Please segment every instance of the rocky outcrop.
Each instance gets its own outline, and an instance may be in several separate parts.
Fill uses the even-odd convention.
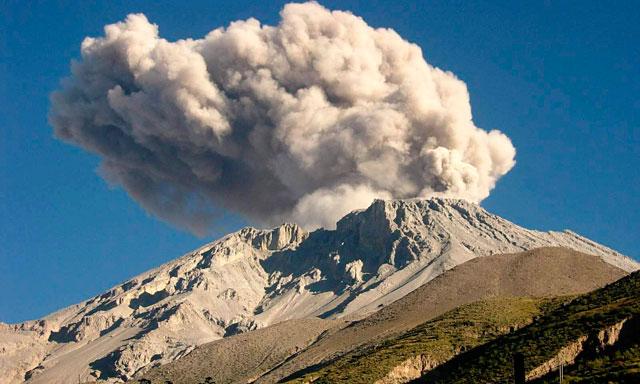
[[[620,337],[622,331],[627,323],[629,319],[625,319],[621,321],[603,329],[598,332],[595,336],[591,338],[592,342],[588,349],[596,354],[603,351],[609,347],[615,345],[618,341]]]
[[[378,380],[373,384],[397,384],[406,383],[419,378],[427,372],[444,362],[433,359],[431,356],[421,354],[406,360],[391,370],[384,378]]]
[[[526,380],[532,380],[541,377],[550,372],[557,369],[561,365],[566,365],[573,364],[576,358],[584,349],[583,347],[586,340],[587,340],[587,336],[581,336],[576,340],[566,345],[557,352],[555,356],[536,367],[527,373]]]
[[[0,323],[0,382],[5,383],[19,383],[24,381],[25,373],[37,367],[47,354],[47,337],[48,331],[46,322],[40,321],[38,322],[29,322],[17,325],[12,325]]]
[[[262,231],[252,228],[248,228],[241,231],[241,235],[246,236],[247,241],[250,241],[254,247],[263,251],[276,251],[295,246],[299,244],[308,237],[308,233],[295,224],[286,223],[270,231]]]

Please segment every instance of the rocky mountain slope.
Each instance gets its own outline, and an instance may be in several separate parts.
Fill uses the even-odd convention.
[[[392,360],[380,361],[370,350],[397,338],[402,338],[409,331],[450,310],[490,298],[508,298],[494,303],[493,308],[503,306],[505,317],[512,298],[546,297],[560,295],[584,293],[603,286],[624,276],[625,272],[603,261],[598,257],[563,248],[538,248],[534,250],[512,254],[493,255],[470,260],[447,271],[405,296],[361,320],[345,323],[339,322],[325,332],[309,346],[268,367],[256,365],[256,356],[228,361],[223,346],[240,336],[235,336],[199,346],[190,354],[174,362],[143,372],[140,376],[163,384],[167,379],[176,384],[187,384],[209,376],[219,383],[245,383],[244,376],[235,374],[234,370],[251,372],[255,383],[273,383],[284,380],[302,382],[321,380],[332,383],[338,379],[332,373],[338,370],[340,377],[347,375],[349,382],[366,382],[372,378],[381,379],[394,368]],[[263,335],[282,336],[280,327],[276,325],[240,335],[244,341],[241,346],[244,351],[255,350],[271,339]],[[538,300],[527,301],[527,310],[520,315],[514,312],[514,318],[529,317]],[[397,358],[411,359],[410,351],[402,351],[393,347],[393,354]],[[203,362],[216,361],[215,367]],[[246,356],[250,353],[235,353],[236,356]],[[521,301],[515,300],[516,308]]]
[[[599,256],[608,263],[627,271],[637,269],[636,263],[612,250],[570,232],[541,232],[525,229],[487,212],[477,205],[460,200],[435,198],[428,200],[375,201],[368,209],[351,213],[339,221],[335,230],[320,230],[308,233],[292,223],[270,230],[246,228],[130,280],[98,296],[50,315],[41,320],[21,324],[0,326],[0,368],[3,372],[0,382],[66,383],[95,378],[128,379],[148,367],[173,361],[189,353],[198,345],[238,333],[297,318],[361,318],[404,296],[445,271],[472,258],[549,246],[561,246]]]
[[[312,318],[290,320],[260,329],[228,337],[203,345],[179,360],[153,369],[138,375],[156,383],[164,383],[171,380],[174,384],[183,383],[195,383],[202,382],[207,377],[212,377],[216,383],[226,383],[230,382],[247,383],[257,380],[263,373],[267,372],[306,348],[325,335],[347,326],[350,322],[339,320],[329,320]]]

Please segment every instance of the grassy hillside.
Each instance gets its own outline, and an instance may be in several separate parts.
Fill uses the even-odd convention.
[[[512,355],[519,351],[525,355],[525,368],[529,372],[546,362],[553,361],[558,354],[564,355],[568,346],[576,345],[576,341],[583,340],[575,363],[567,365],[565,369],[566,382],[590,382],[597,383],[618,382],[640,382],[640,359],[638,341],[638,321],[640,317],[640,273],[636,272],[603,288],[576,298],[570,302],[549,312],[530,325],[511,333],[499,337],[488,343],[461,354],[444,364],[429,372],[416,382],[436,383],[512,382]],[[599,344],[598,336],[606,338],[605,329],[624,322],[618,342],[610,346]],[[557,382],[557,372],[554,368],[550,373],[532,382]]]
[[[620,346],[615,346],[609,350],[597,356],[588,356],[580,359],[574,364],[564,368],[564,383],[640,383],[640,330],[636,329],[635,333],[629,335],[631,340],[627,340]],[[530,381],[535,384],[550,383],[558,383],[558,372],[555,370],[539,379]]]
[[[565,383],[640,383],[640,272],[636,272],[605,287],[580,296],[549,299],[519,298],[495,298],[461,306],[421,325],[404,334],[365,348],[357,349],[324,365],[312,367],[288,378],[290,383],[381,383],[404,382],[423,373],[414,383],[496,383],[513,382],[512,358],[515,352],[524,353],[529,382],[537,384],[557,382],[559,361],[565,362],[564,375]]]
[[[561,303],[560,299],[512,298],[494,298],[462,306],[423,324],[398,337],[387,340],[378,345],[354,351],[317,370],[288,380],[293,383],[372,383],[386,376],[393,368],[410,359],[416,359],[420,365],[441,363],[450,359],[456,354],[492,340],[499,336],[529,323],[533,317],[549,310]],[[419,366],[416,372],[421,372]]]

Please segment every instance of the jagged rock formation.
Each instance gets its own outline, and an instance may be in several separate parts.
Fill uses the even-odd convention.
[[[191,351],[196,345],[291,319],[312,317],[331,318],[345,317],[360,318],[402,297],[446,270],[473,258],[549,246],[561,246],[600,256],[605,261],[627,271],[637,269],[637,263],[611,250],[571,232],[541,232],[525,229],[487,212],[477,205],[460,200],[435,198],[428,200],[375,201],[368,209],[351,213],[338,222],[336,230],[320,230],[310,233],[293,224],[286,224],[271,230],[245,228],[164,265],[134,278],[96,297],[48,316],[40,321],[14,325],[3,325],[0,329],[0,367],[4,371],[0,383],[13,383],[27,379],[31,383],[62,383],[77,382],[78,378],[127,379],[146,368],[175,360]]]

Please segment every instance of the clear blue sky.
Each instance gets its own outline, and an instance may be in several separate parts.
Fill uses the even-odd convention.
[[[476,125],[486,129],[499,128],[511,138],[518,151],[516,167],[503,178],[483,206],[523,226],[538,229],[571,229],[638,259],[640,255],[640,48],[640,8],[635,1],[602,2],[576,1],[546,2],[412,2],[396,1],[324,1],[326,7],[352,10],[373,26],[390,27],[422,48],[428,62],[453,72],[468,84]],[[277,22],[282,2],[235,1],[82,1],[0,1],[0,321],[13,322],[35,318],[98,293],[130,277],[184,253],[197,246],[243,225],[242,219],[229,215],[212,235],[204,240],[173,228],[144,213],[122,190],[110,188],[96,173],[98,158],[55,140],[47,123],[48,95],[69,72],[70,60],[79,56],[79,44],[85,36],[101,36],[103,25],[123,19],[128,13],[141,12],[160,26],[160,34],[169,40],[200,36],[233,20],[254,17],[269,25]]]

